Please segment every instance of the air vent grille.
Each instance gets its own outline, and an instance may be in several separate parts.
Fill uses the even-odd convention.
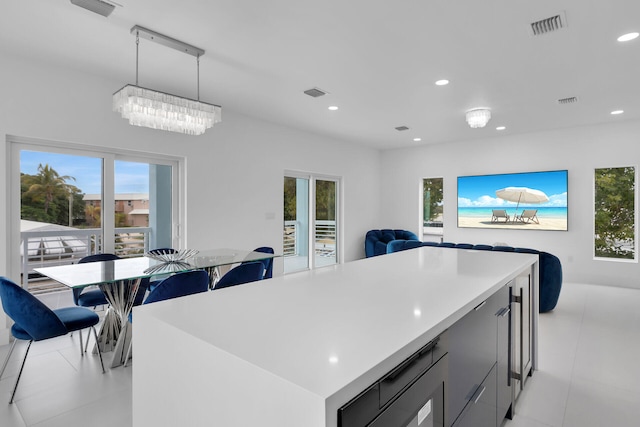
[[[324,95],[328,93],[318,88],[313,88],[311,89],[305,90],[304,93],[312,97],[316,98]]]
[[[531,23],[530,28],[531,33],[533,36],[537,36],[560,30],[567,27],[567,23],[566,16],[564,12],[560,13],[560,14]]]
[[[394,128],[398,131],[405,131],[409,129],[409,127],[405,126],[401,126]]]
[[[76,5],[103,16],[108,17],[112,13],[115,8],[115,5],[105,1],[99,0],[70,0],[72,4]]]
[[[578,102],[578,98],[574,96],[575,97],[570,97],[559,99],[558,98],[558,102],[560,105],[576,103]]]

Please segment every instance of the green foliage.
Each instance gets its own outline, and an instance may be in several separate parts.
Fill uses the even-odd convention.
[[[296,220],[296,178],[286,177],[284,179],[284,221],[291,221]]]
[[[45,165],[39,164],[37,175],[32,175],[21,173],[21,218],[31,220],[63,225],[69,225],[69,204],[71,203],[72,210],[71,215],[73,224],[84,222],[84,206],[83,195],[80,189],[73,185],[67,183],[68,179],[75,181],[75,177],[67,176],[61,176],[47,164]]]
[[[436,221],[443,212],[443,179],[441,178],[423,179],[423,219],[425,223],[429,221]]]
[[[332,181],[316,180],[316,220],[328,220],[332,221],[336,219],[336,182]]]
[[[595,170],[595,228],[594,232],[595,242],[595,255],[598,257],[634,259],[635,231],[635,167],[621,167],[619,168],[604,168]]]

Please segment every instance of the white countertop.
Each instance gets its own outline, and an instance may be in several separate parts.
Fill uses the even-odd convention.
[[[537,255],[430,247],[415,249],[253,283],[134,308],[134,316],[142,312],[145,318],[152,317],[204,343],[284,380],[325,401],[329,414],[448,327],[522,271],[537,261]]]

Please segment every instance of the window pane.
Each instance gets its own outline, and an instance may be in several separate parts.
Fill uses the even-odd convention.
[[[38,151],[20,150],[21,220],[21,232],[22,284],[30,290],[40,292],[53,289],[50,282],[39,280],[32,268],[76,262],[86,255],[100,251],[102,243],[101,215],[102,193],[102,159],[98,158]]]
[[[172,219],[171,215],[172,198],[171,193],[172,173],[171,166],[128,161],[118,160],[114,164],[115,172],[115,229],[116,254],[122,257],[139,256],[149,249],[172,246]]]
[[[439,240],[442,235],[443,225],[443,178],[431,178],[423,180],[423,233],[426,241],[430,236],[432,240]]]
[[[316,180],[316,208],[315,239],[315,265],[320,267],[337,263],[336,238],[336,204],[337,182],[333,181],[320,180]]]
[[[596,257],[619,259],[635,259],[635,167],[620,167],[618,168],[604,168],[595,170],[595,209],[594,252]]]
[[[284,177],[284,245],[283,249],[284,259],[284,273],[308,269],[309,267],[309,180],[302,178]]]

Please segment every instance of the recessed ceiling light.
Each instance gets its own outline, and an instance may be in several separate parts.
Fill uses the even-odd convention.
[[[412,139],[414,140],[412,141],[416,142],[420,142],[421,140],[421,138],[417,137]]]
[[[443,86],[449,84],[449,80],[443,79],[439,80],[434,83],[439,86]]]
[[[335,111],[339,109],[339,107],[337,106],[329,106],[328,109],[332,111]]]
[[[506,127],[504,126],[499,126],[495,128],[497,129],[495,130],[501,131],[506,129]]]
[[[639,36],[640,34],[640,33],[636,32],[632,32],[623,35],[617,38],[617,41],[622,42],[633,40]]]
[[[623,114],[624,112],[624,110],[615,110],[610,112],[611,115],[616,115]]]

